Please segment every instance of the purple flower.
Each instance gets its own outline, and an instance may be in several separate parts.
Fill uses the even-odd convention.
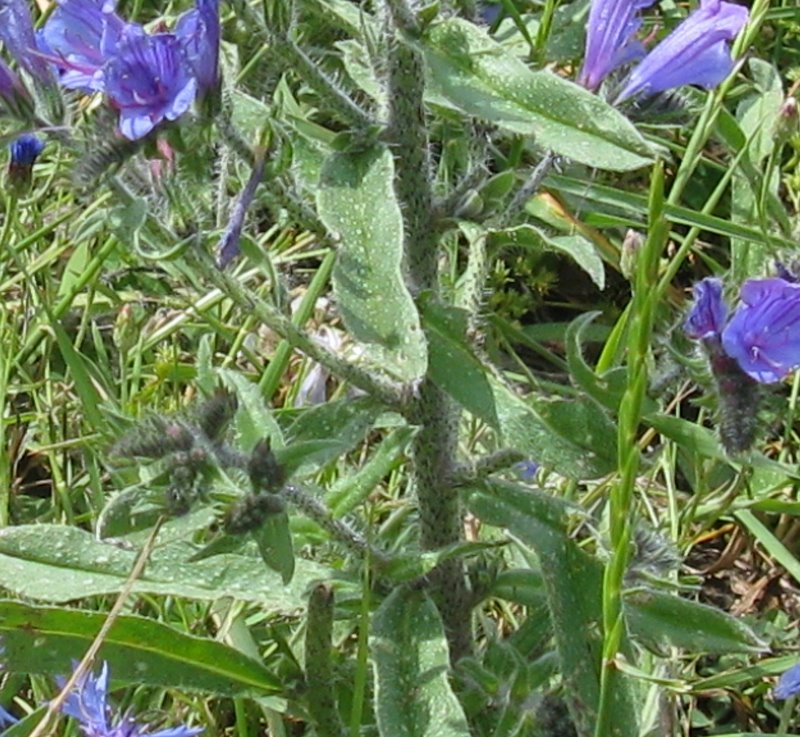
[[[38,52],[31,14],[26,0],[1,0],[0,5],[0,38],[9,52],[13,56],[23,69],[33,76],[43,81],[53,81],[53,75],[48,63]]]
[[[81,679],[67,699],[62,709],[64,713],[78,720],[85,737],[191,737],[201,732],[202,728],[182,726],[150,733],[135,722],[130,713],[111,719],[111,709],[107,703],[108,685],[108,668],[105,662],[98,677],[88,674]]]
[[[45,147],[45,143],[38,137],[32,134],[24,134],[13,140],[9,147],[11,158],[11,162],[12,166],[31,167]]]
[[[104,88],[103,68],[111,54],[115,53],[124,33],[128,36],[145,33],[139,25],[125,23],[114,11],[115,0],[60,0],[59,5],[45,24],[39,39],[39,46],[42,52],[61,69],[60,83],[66,88],[101,92]]]
[[[595,90],[610,72],[623,64],[645,55],[644,47],[634,36],[642,24],[637,12],[653,4],[654,0],[592,0],[587,30],[585,58],[578,80],[580,84],[591,90]]]
[[[791,283],[779,278],[759,280],[749,280],[743,284],[740,295],[742,301],[722,334],[723,348],[728,355],[736,359],[740,366],[747,374],[760,383],[773,383],[779,381],[800,364],[800,284]]]
[[[193,77],[184,57],[179,39],[173,34],[164,33],[151,35],[125,34],[115,56],[111,57],[104,71],[105,92],[120,112],[120,132],[130,140],[138,139],[148,134],[162,120],[175,120],[188,110],[195,98],[197,89],[197,80]]]
[[[180,42],[198,85],[198,93],[202,95],[217,90],[219,83],[219,49],[220,37],[219,0],[197,0],[197,7],[180,16],[174,31]]]
[[[721,0],[701,0],[701,6],[687,17],[679,26],[660,43],[633,69],[624,88],[617,98],[617,102],[639,95],[652,95],[665,90],[687,84],[695,84],[709,89],[720,83],[731,71],[733,67],[729,45],[747,21],[748,13],[746,8]]]
[[[263,151],[258,151],[250,177],[232,210],[229,222],[220,240],[218,247],[217,266],[223,270],[240,252],[240,239],[245,217],[255,195],[258,185],[263,177],[265,165],[265,159]]]
[[[726,325],[727,309],[722,298],[720,281],[715,279],[706,279],[695,287],[696,300],[684,326],[688,336],[699,340],[720,342],[726,356],[735,360],[743,372],[759,383],[774,383],[780,381],[791,371],[800,365],[800,285],[780,278],[749,280],[742,285],[740,293],[741,302]]]
[[[786,671],[782,674],[777,685],[773,690],[773,694],[776,699],[786,699],[800,694],[800,664],[797,664]]]
[[[531,460],[525,460],[514,464],[513,468],[522,479],[526,481],[530,481],[534,479],[541,465]]]
[[[694,304],[684,324],[684,330],[689,337],[696,340],[701,340],[716,336],[720,336],[726,322],[728,309],[722,297],[722,282],[718,279],[706,278],[694,286]]]

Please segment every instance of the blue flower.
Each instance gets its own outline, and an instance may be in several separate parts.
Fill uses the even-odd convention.
[[[197,0],[197,7],[182,15],[178,20],[174,32],[180,42],[198,85],[198,94],[203,95],[216,90],[219,84],[219,53],[220,31],[219,8],[218,0]]]
[[[33,76],[45,82],[53,80],[53,75],[48,63],[41,55],[38,50],[31,14],[26,0],[3,0],[0,4],[0,38],[9,52],[16,60],[23,69]]]
[[[114,12],[115,4],[114,0],[59,0],[59,6],[44,25],[39,40],[39,47],[44,54],[61,69],[60,83],[66,88],[101,92],[104,88],[103,68],[111,54],[115,52],[123,34],[145,33],[139,25],[126,23]]]
[[[732,70],[733,64],[730,53],[730,43],[748,20],[748,12],[746,8],[721,0],[701,0],[701,6],[687,17],[679,26],[660,43],[632,70],[623,89],[617,98],[617,102],[636,96],[647,96],[686,84],[695,84],[710,89],[724,80]]]
[[[525,460],[514,464],[513,468],[522,479],[526,481],[530,481],[534,479],[541,465],[531,460]]]
[[[591,90],[595,90],[610,72],[623,64],[644,56],[644,46],[634,37],[642,24],[637,12],[653,4],[654,0],[592,0],[588,22],[584,63],[578,79],[579,83]]]
[[[32,134],[23,134],[14,140],[9,146],[12,165],[27,167],[31,167],[34,163],[45,147],[45,143],[38,137]]]
[[[62,709],[64,713],[78,720],[86,737],[191,737],[201,732],[203,728],[181,726],[149,733],[144,727],[137,724],[129,713],[111,720],[111,709],[107,703],[108,687],[108,668],[105,662],[98,677],[88,674],[81,679],[67,699]]]
[[[777,686],[773,689],[773,694],[776,699],[786,699],[800,694],[800,663],[785,671],[781,676]]]
[[[740,366],[747,374],[760,383],[773,383],[779,381],[800,364],[800,284],[788,282],[779,278],[759,280],[749,280],[743,284],[740,295],[742,302],[723,332],[722,337],[723,348],[728,355],[736,359]]]
[[[124,36],[116,55],[109,60],[104,72],[105,91],[112,103],[120,112],[120,131],[127,139],[134,140],[146,135],[163,120],[175,120],[189,109],[196,97],[197,83],[186,63],[179,39],[173,34],[163,33],[150,36],[135,33],[130,36]]]
[[[694,286],[694,304],[684,324],[684,330],[689,337],[696,340],[700,340],[720,336],[727,319],[728,308],[722,297],[722,280],[711,278],[706,278]]]
[[[684,326],[688,336],[699,340],[720,342],[726,356],[735,360],[743,372],[758,383],[774,383],[782,380],[787,374],[800,365],[800,284],[789,282],[781,278],[745,281],[740,292],[741,302],[726,325],[727,309],[722,298],[721,283],[715,279],[706,279],[695,287],[696,300]]]

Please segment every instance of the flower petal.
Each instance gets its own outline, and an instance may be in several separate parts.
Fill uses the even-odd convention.
[[[776,699],[787,699],[793,696],[800,694],[800,663],[785,671],[781,676],[777,686],[773,689],[773,694]]]
[[[774,383],[780,381],[791,371],[800,365],[800,284],[794,284],[779,278],[760,280],[747,280],[741,290],[742,304],[738,307],[722,335],[722,342],[725,352],[737,361],[743,371],[760,383]]]
[[[641,25],[641,21],[637,14],[640,9],[650,6],[656,0],[592,0],[587,30],[584,64],[578,79],[579,83],[591,90],[596,89],[607,75],[620,65],[644,55],[644,49],[634,37]]]
[[[700,340],[721,335],[727,319],[727,307],[722,296],[722,282],[715,278],[706,278],[694,286],[694,302],[684,324],[684,331],[691,339]]]
[[[721,0],[703,0],[700,8],[691,13],[678,27],[653,49],[631,73],[624,88],[617,98],[617,102],[639,95],[650,95],[686,84],[697,84],[708,88],[720,83],[730,72],[733,64],[729,51],[729,44],[747,21],[748,13],[746,8]]]

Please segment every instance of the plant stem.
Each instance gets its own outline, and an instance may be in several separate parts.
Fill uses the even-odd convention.
[[[424,292],[436,299],[439,294],[438,260],[440,252],[436,233],[429,143],[424,110],[424,69],[420,54],[403,41],[403,35],[416,33],[416,21],[410,7],[402,0],[387,0],[390,24],[387,62],[388,78],[389,124],[385,136],[395,156],[395,192],[404,215],[405,235],[404,246],[408,287],[416,299]],[[463,537],[463,521],[458,492],[451,480],[457,448],[459,415],[457,407],[443,391],[427,375],[423,380],[407,416],[420,430],[413,443],[413,478],[418,500],[421,528],[421,545],[424,550],[435,550],[460,541]],[[431,574],[431,592],[444,622],[453,662],[470,652],[472,647],[470,603],[463,562],[456,559],[446,561]]]
[[[197,251],[186,255],[191,264],[220,290],[226,296],[247,313],[255,315],[258,319],[285,339],[295,348],[327,368],[334,374],[363,390],[388,406],[397,408],[403,404],[403,389],[386,377],[372,373],[355,366],[316,342],[288,317],[244,288],[234,277],[217,269],[209,260],[206,255]]]
[[[657,277],[659,260],[668,232],[664,214],[663,187],[663,167],[658,163],[654,169],[651,185],[648,239],[637,257],[628,342],[628,383],[619,409],[618,432],[618,482],[612,486],[609,502],[609,527],[611,555],[605,569],[603,584],[603,647],[600,677],[600,693],[594,737],[608,737],[619,732],[614,717],[613,701],[619,675],[615,659],[624,645],[625,624],[622,600],[625,573],[630,557],[634,524],[633,506],[635,485],[641,457],[637,436],[647,384],[647,362],[654,315],[658,302],[658,293],[652,287]]]

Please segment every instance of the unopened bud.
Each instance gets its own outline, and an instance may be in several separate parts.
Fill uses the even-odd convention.
[[[775,125],[774,136],[777,142],[782,143],[787,141],[799,133],[800,133],[800,112],[796,98],[791,96],[786,98],[781,106]]]
[[[139,334],[137,322],[132,305],[128,304],[124,304],[119,311],[114,326],[113,337],[114,343],[121,353],[126,353],[132,349],[137,343]]]
[[[629,280],[633,279],[635,272],[638,255],[642,248],[644,241],[642,234],[635,230],[629,229],[626,233],[622,246],[620,260],[620,266],[623,276]]]

